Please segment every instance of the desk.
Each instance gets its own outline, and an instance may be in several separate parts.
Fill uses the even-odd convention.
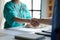
[[[17,40],[13,38],[15,37],[11,35],[10,35],[6,35],[8,36],[0,37],[0,40]],[[44,37],[46,38],[42,40],[51,40],[50,37]]]
[[[4,30],[0,29],[0,40],[17,40],[13,38],[15,37],[13,36],[23,33],[27,33],[24,31],[20,31],[16,30],[18,31],[14,30],[8,30],[2,29]],[[51,38],[46,36],[45,37],[43,40],[51,40]]]
[[[17,31],[21,31],[31,33],[39,32],[38,33],[42,32],[42,30],[51,32],[52,28],[51,25],[47,25],[47,27],[45,26],[46,27],[41,26],[43,27],[40,26],[39,28],[22,28],[18,27],[10,28],[7,30],[11,30],[14,31],[12,30]]]

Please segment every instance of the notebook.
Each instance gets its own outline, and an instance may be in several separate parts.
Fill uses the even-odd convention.
[[[24,40],[37,40],[40,39],[41,40],[45,37],[41,35],[32,34],[24,33],[22,34],[17,35],[16,34],[15,39]]]

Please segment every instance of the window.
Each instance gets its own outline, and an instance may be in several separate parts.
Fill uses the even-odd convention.
[[[37,18],[40,19],[41,17],[40,13],[41,15],[41,0],[21,0],[21,2],[25,3],[27,6],[33,18]]]

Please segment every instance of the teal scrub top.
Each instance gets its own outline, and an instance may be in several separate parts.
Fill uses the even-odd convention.
[[[4,7],[4,17],[6,20],[4,26],[4,28],[8,28],[17,27],[22,27],[26,24],[24,23],[17,22],[13,20],[14,18],[15,17],[23,19],[23,18],[26,19],[31,19],[32,18],[29,12],[29,11],[24,3],[20,2],[20,4],[13,3],[12,1],[8,2],[7,2]]]

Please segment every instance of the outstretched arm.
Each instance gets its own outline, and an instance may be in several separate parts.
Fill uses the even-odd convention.
[[[52,23],[52,19],[38,19],[40,23],[51,25]]]

